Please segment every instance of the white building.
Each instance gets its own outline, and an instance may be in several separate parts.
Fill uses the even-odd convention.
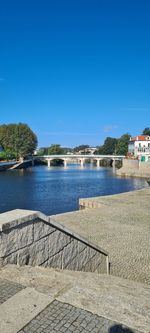
[[[132,137],[131,136],[128,146],[128,151],[129,155],[136,157],[137,157],[141,160],[146,160],[144,161],[150,160],[150,136],[146,135],[138,135],[140,136]]]
[[[90,147],[83,149],[75,153],[80,155],[87,154],[92,154],[90,155],[94,154],[95,150],[96,152],[96,147]]]

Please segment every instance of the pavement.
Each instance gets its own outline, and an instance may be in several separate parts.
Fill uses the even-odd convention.
[[[111,196],[87,199],[81,199],[82,206],[88,209],[75,212],[53,216],[54,219],[103,248],[109,252],[111,265],[110,269],[111,275],[53,269],[51,268],[9,265],[0,268],[0,333],[80,333],[150,333],[150,262],[149,237],[150,225],[149,221],[150,211],[150,189],[143,190]]]
[[[150,245],[149,241],[150,229],[150,188],[146,188],[141,190],[103,197],[83,199],[80,200],[80,204],[84,209],[78,211],[62,214],[52,216],[53,219],[73,231],[79,234],[93,243],[101,247],[109,253],[110,267],[110,273],[113,275],[122,277],[131,280],[148,284],[150,284]]]
[[[8,265],[0,269],[1,302],[0,309],[0,333],[57,333],[55,332],[82,333],[136,333],[141,332],[146,333],[150,332],[150,286],[134,282],[108,275],[81,272],[67,271],[37,267],[28,267],[30,266],[19,267],[15,265]]]

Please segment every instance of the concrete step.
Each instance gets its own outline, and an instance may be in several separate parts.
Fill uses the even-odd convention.
[[[2,304],[0,306],[0,332],[7,333],[16,333],[21,329],[27,324],[37,315],[49,304],[50,304],[53,299],[48,296],[37,291],[33,288],[27,287],[17,293]]]
[[[45,302],[50,302],[51,299],[60,301],[82,309],[127,326],[133,329],[143,332],[148,333],[150,329],[150,286],[123,279],[118,277],[91,273],[68,271],[64,271],[52,269],[47,269],[40,267],[31,267],[27,266],[23,267],[18,267],[14,265],[9,265],[0,269],[0,277],[23,285],[30,288],[33,287],[37,292],[46,296]]]

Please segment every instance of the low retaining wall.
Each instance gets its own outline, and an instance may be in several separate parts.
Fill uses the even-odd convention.
[[[142,162],[138,160],[123,159],[123,167],[116,171],[116,174],[119,176],[137,177],[144,178],[150,178],[150,162]]]
[[[7,163],[0,163],[0,171],[5,171],[9,169],[13,166],[14,166],[15,163],[9,163],[5,162]]]
[[[146,162],[140,162],[139,165],[139,170],[142,172],[147,172],[145,173],[149,172],[150,174],[150,161]]]
[[[126,168],[133,170],[131,169],[137,169],[138,171],[139,167],[139,161],[137,160],[127,159],[123,159],[123,167]]]
[[[64,269],[102,273],[109,273],[109,268],[108,253],[102,249],[92,244],[78,235],[65,228],[65,227],[39,212],[20,210],[16,210],[1,214],[0,215],[0,266],[10,263],[20,265],[29,265],[34,266],[38,265],[46,267],[50,267]]]

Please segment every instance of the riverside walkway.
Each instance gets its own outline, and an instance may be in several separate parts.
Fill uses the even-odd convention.
[[[150,210],[149,206],[150,188],[142,190],[111,196],[80,200],[80,206],[85,210],[59,215],[52,217],[57,221],[86,237],[96,244],[101,245],[109,252],[111,265],[110,270],[111,275],[93,273],[87,272],[63,270],[51,268],[22,266],[8,264],[0,269],[0,333],[126,333],[150,333],[150,327],[150,279],[149,222]],[[15,233],[21,222],[21,211],[2,214],[1,219],[2,241],[9,233],[8,229],[13,222],[12,228]],[[32,229],[32,236],[35,231],[34,238],[36,245],[39,237],[43,237],[49,227],[42,224],[42,228],[38,230],[38,221],[35,211],[36,227]],[[23,211],[22,216],[26,228],[31,226],[33,212]],[[14,236],[7,244],[7,251],[12,249],[14,243]],[[10,264],[17,259],[20,252],[15,256],[11,256]],[[32,254],[41,256],[41,246],[37,251]],[[28,237],[24,237],[25,245],[29,239],[29,232]],[[72,256],[73,246],[68,255]],[[2,253],[5,249],[2,243],[1,247]],[[78,236],[70,231],[74,237]],[[48,216],[45,221],[49,223]],[[15,213],[16,219],[12,218]],[[21,241],[23,235],[21,230]],[[59,226],[59,231],[63,226]],[[49,243],[52,244],[52,238]]]
[[[91,198],[87,199],[80,199],[80,207],[86,209],[69,213],[61,214],[53,216],[54,220],[60,223],[94,243],[104,248],[109,253],[110,267],[110,273],[113,275],[148,284],[150,284],[150,245],[149,241],[150,231],[150,188],[140,190],[116,195],[112,195],[104,197]]]
[[[37,267],[28,267],[30,266],[19,267],[15,265],[8,265],[0,269],[0,332],[3,333],[141,333],[149,333],[150,323],[150,287],[142,284],[103,274],[87,273]]]

